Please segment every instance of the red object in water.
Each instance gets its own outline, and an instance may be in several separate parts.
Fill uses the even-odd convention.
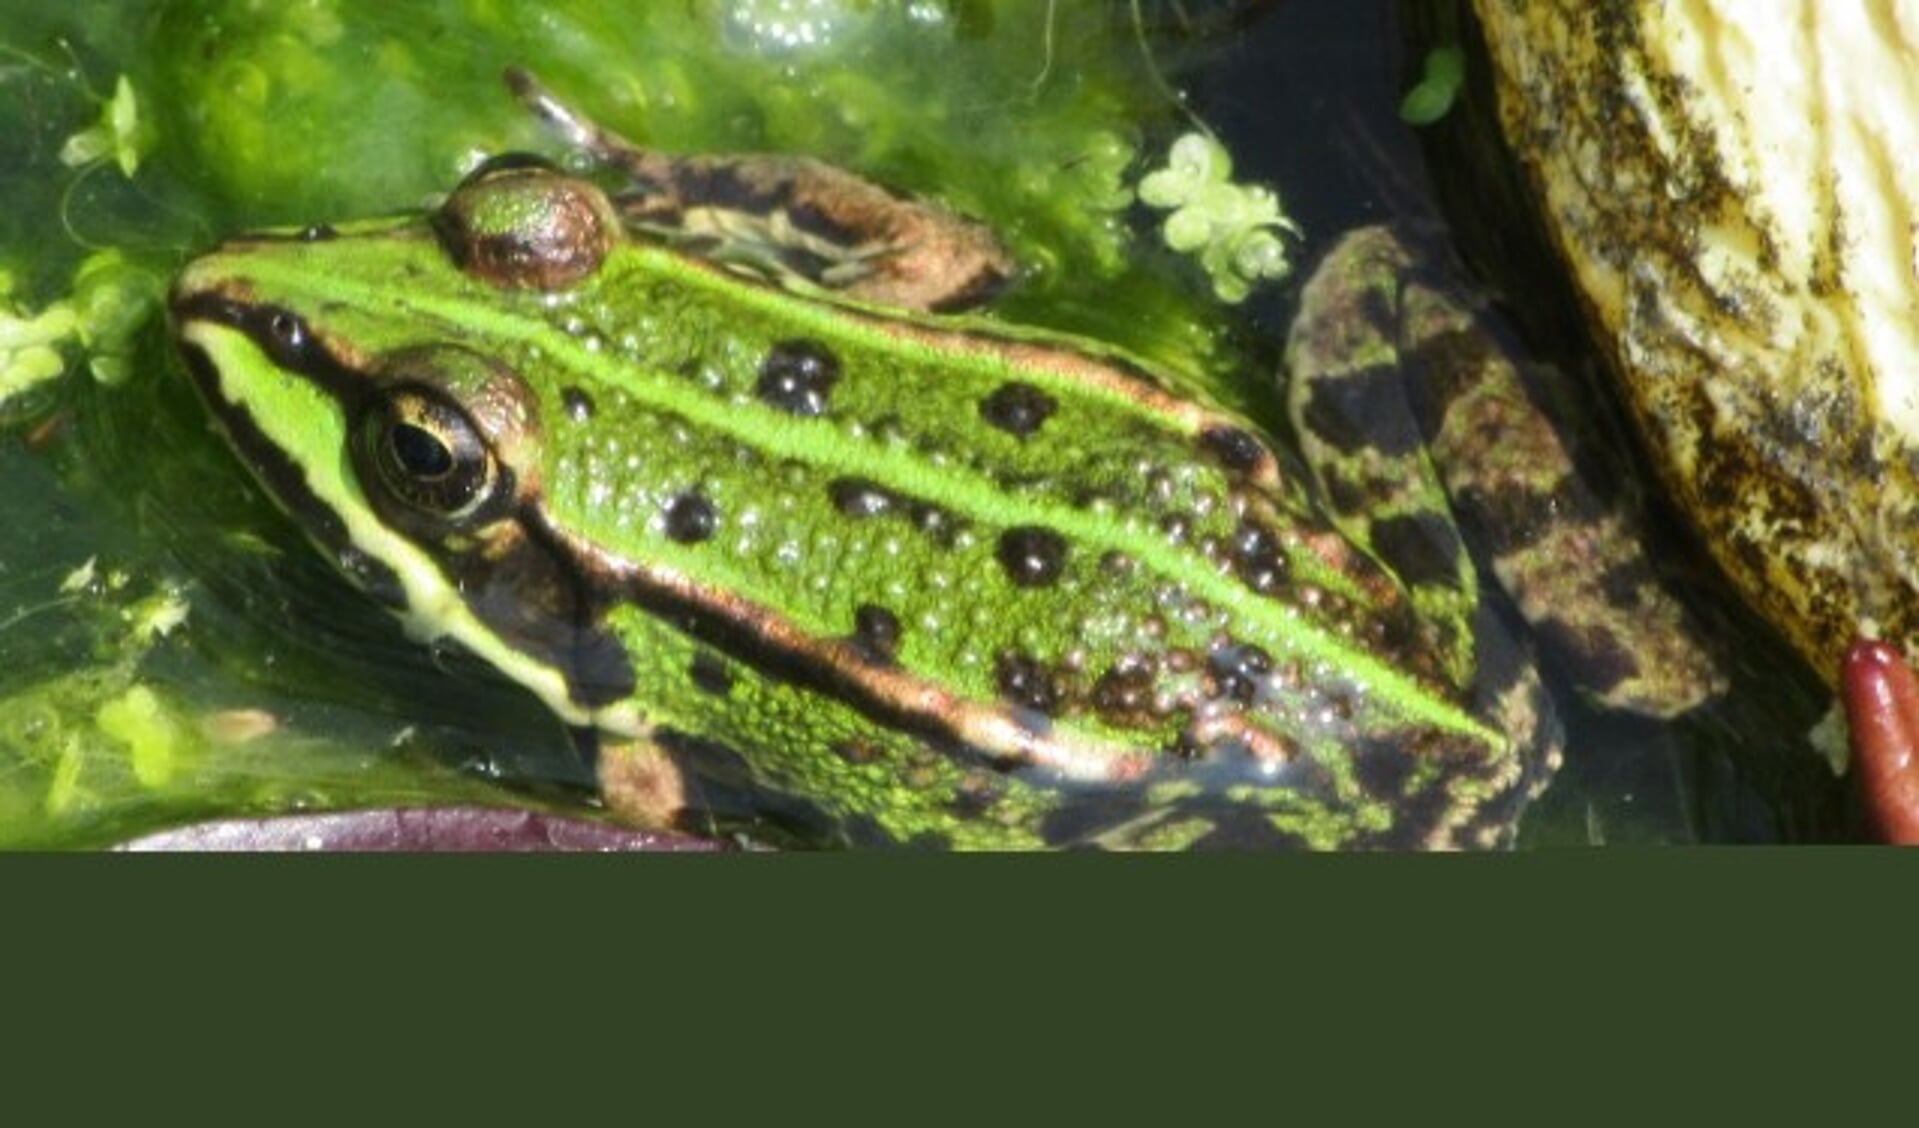
[[[1843,664],[1842,685],[1854,761],[1854,770],[1871,824],[1883,842],[1919,846],[1919,681],[1899,650],[1881,641],[1861,641],[1853,645]]]

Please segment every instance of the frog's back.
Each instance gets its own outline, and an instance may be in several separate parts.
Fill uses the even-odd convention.
[[[1137,360],[1082,342],[795,296],[626,233],[505,279],[424,223],[237,244],[190,267],[173,298],[203,389],[238,444],[262,443],[254,467],[327,546],[422,631],[457,638],[542,695],[561,716],[663,749],[703,794],[772,792],[771,806],[813,833],[972,845],[1257,843],[1450,845],[1500,840],[1544,757],[1535,721],[1504,713],[1529,682],[1494,662],[1474,687],[1444,684],[1445,629],[1416,620],[1397,581],[1333,532],[1256,427],[1168,387]],[[421,419],[443,409],[476,434],[488,496],[428,519],[381,491],[412,468]],[[654,786],[643,756],[612,745],[606,779],[613,800]],[[290,376],[310,417],[291,425],[270,413]],[[527,179],[542,201],[593,190],[540,172]],[[274,471],[297,448],[305,481]]]

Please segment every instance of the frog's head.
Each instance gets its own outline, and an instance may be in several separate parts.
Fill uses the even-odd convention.
[[[259,234],[226,243],[185,267],[169,296],[172,325],[195,385],[230,442],[269,493],[361,588],[402,616],[418,636],[455,638],[536,691],[570,721],[590,721],[568,654],[581,645],[573,626],[585,590],[576,565],[536,532],[546,446],[544,421],[562,412],[558,381],[535,364],[509,364],[487,343],[507,305],[535,306],[594,274],[619,233],[605,195],[585,182],[516,160],[491,163],[471,176],[431,215]]]

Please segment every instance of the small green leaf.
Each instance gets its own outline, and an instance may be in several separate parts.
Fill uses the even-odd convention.
[[[1203,212],[1190,207],[1178,210],[1168,217],[1163,228],[1164,241],[1172,250],[1182,253],[1194,251],[1206,245],[1212,238],[1213,229]]]
[[[67,167],[80,167],[111,156],[125,177],[132,178],[152,142],[152,132],[139,115],[137,98],[129,79],[122,74],[116,82],[114,92],[103,108],[100,118],[95,124],[68,137],[60,152],[60,159]]]
[[[1410,90],[1402,101],[1399,112],[1403,121],[1416,126],[1430,125],[1443,117],[1454,103],[1465,78],[1465,52],[1455,44],[1433,48],[1425,57],[1422,80]]]

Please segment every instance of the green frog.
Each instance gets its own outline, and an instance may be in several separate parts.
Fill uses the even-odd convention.
[[[614,189],[525,157],[496,158],[474,172],[429,214],[259,234],[231,241],[187,265],[169,296],[173,328],[204,404],[261,483],[356,584],[424,638],[457,642],[536,695],[595,749],[604,800],[625,817],[708,831],[712,811],[747,812],[733,827],[770,842],[958,847],[1453,847],[1503,845],[1560,758],[1559,728],[1510,611],[1482,579],[1482,562],[1567,651],[1588,656],[1592,691],[1622,706],[1669,714],[1716,690],[1719,678],[1622,534],[1622,517],[1581,493],[1519,384],[1524,369],[1484,333],[1488,315],[1391,230],[1358,231],[1334,250],[1305,289],[1287,353],[1296,451],[1273,428],[1215,405],[1193,379],[1098,342],[1004,323],[972,311],[1017,274],[990,230],[945,208],[801,157],[666,155],[631,145],[514,71],[508,80],[523,102],[609,171]],[[1461,535],[1455,512],[1505,531]]]

